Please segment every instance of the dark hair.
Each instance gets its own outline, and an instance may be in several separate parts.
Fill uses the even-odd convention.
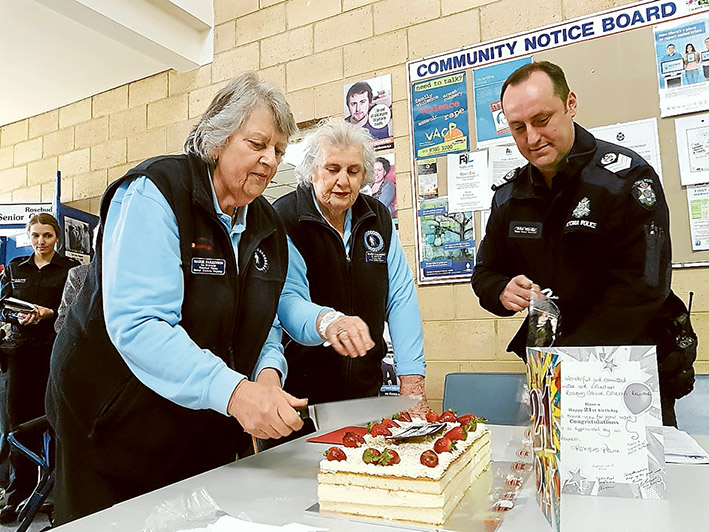
[[[551,79],[554,89],[554,93],[560,97],[565,107],[570,90],[563,71],[559,66],[547,61],[540,61],[524,65],[516,70],[506,79],[501,90],[500,99],[501,103],[505,92],[508,86],[517,85],[525,81],[535,72],[543,72]]]
[[[696,52],[696,50],[693,44],[688,42],[685,48],[685,53],[689,53],[689,47],[693,48],[692,49],[692,52]]]
[[[29,220],[26,226],[28,233],[32,225],[37,224],[41,224],[48,225],[52,226],[59,241],[61,238],[61,230],[58,221],[51,214],[47,213],[40,213],[32,216]]]
[[[667,46],[668,49],[670,46],[674,48],[675,48],[675,44],[673,43],[669,43]]]
[[[352,96],[356,94],[367,93],[370,105],[373,99],[373,92],[371,86],[366,82],[361,81],[353,84],[349,89],[346,96],[346,102],[349,106],[349,101]]]
[[[385,175],[389,173],[391,167],[391,163],[385,158],[380,156],[381,157],[376,157],[374,163],[378,162],[382,164],[385,171]]]

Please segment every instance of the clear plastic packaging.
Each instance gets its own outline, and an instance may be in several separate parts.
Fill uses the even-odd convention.
[[[553,345],[557,337],[557,333],[560,317],[560,312],[558,307],[553,300],[558,298],[552,294],[552,289],[547,288],[538,293],[533,293],[529,308],[529,324],[528,331],[527,346],[532,347],[549,347]]]

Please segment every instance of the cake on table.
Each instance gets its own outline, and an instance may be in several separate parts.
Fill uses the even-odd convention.
[[[364,436],[352,433],[345,434],[342,446],[332,447],[325,453],[326,458],[321,461],[318,476],[318,495],[320,511],[440,525],[446,521],[473,482],[490,466],[490,445],[489,432],[485,424],[470,414],[458,417],[449,410],[438,416],[432,412],[426,420],[411,418],[404,413],[397,419],[386,419],[369,427],[369,432]]]

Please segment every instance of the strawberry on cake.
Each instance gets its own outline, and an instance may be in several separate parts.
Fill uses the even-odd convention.
[[[405,412],[396,419],[386,419],[369,427],[369,433],[363,437],[363,443],[349,433],[343,437],[344,448],[336,447],[330,448],[321,462],[318,477],[318,498],[321,511],[441,525],[445,522],[462,498],[470,485],[488,468],[490,461],[489,431],[481,420],[470,414],[458,417],[450,410],[438,416],[434,412],[425,420],[412,420]]]

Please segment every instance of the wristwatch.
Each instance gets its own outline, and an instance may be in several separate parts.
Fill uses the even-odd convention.
[[[332,310],[326,312],[321,319],[318,328],[318,333],[322,339],[327,341],[326,332],[329,325],[338,319],[345,316],[342,312]]]

